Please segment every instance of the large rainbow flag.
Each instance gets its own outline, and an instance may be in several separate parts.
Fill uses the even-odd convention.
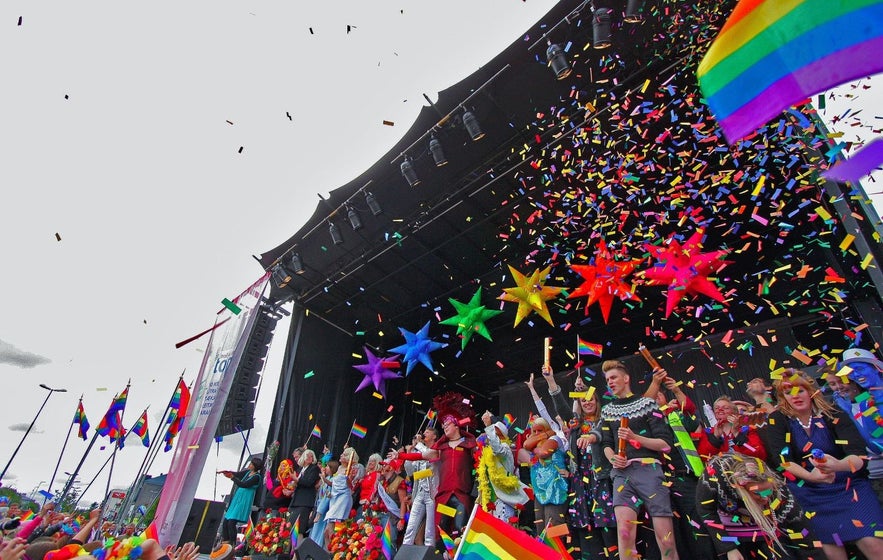
[[[557,551],[534,539],[527,534],[494,517],[480,508],[475,508],[473,517],[461,541],[460,547],[455,556],[455,560],[486,560],[490,559],[511,560],[560,560],[561,557]]]
[[[815,94],[849,81],[880,72],[883,68],[883,0],[740,0],[698,67],[700,89],[729,142],[733,143],[750,134],[787,108]]]

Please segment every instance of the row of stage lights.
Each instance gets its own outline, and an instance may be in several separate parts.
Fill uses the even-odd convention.
[[[605,7],[592,9],[593,48],[599,50],[610,48],[612,44],[611,22],[613,10]],[[272,270],[272,277],[278,287],[283,288],[290,283],[294,275],[302,275],[305,271],[303,262],[298,252],[292,252],[286,263],[277,263]],[[559,81],[571,75],[573,68],[567,59],[564,49],[557,43],[547,40],[546,60],[548,66]],[[483,139],[485,135],[475,114],[462,105],[463,113],[459,120],[473,142]],[[441,167],[449,163],[433,127],[427,148],[436,166]],[[628,0],[623,22],[632,24],[641,22],[644,0]],[[402,175],[411,187],[419,185],[421,181],[415,170],[411,158],[404,152],[400,170]],[[343,205],[348,220],[354,232],[360,230],[363,226],[359,212],[347,201]],[[344,241],[340,227],[329,216],[327,220],[329,234],[334,245],[341,245]],[[365,190],[365,202],[372,215],[379,216],[383,210],[372,193]]]

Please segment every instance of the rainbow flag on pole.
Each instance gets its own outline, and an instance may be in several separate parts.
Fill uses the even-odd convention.
[[[367,428],[364,427],[354,422],[351,430],[351,434],[359,438],[364,438],[367,433]]]
[[[579,355],[587,355],[601,358],[603,350],[603,345],[589,342],[582,339],[577,335],[577,351]]]
[[[73,421],[74,424],[78,424],[78,436],[84,440],[87,440],[87,435],[90,425],[88,421],[82,404],[82,400],[80,400]]]
[[[149,432],[147,422],[148,421],[146,411],[146,409],[139,418],[133,427],[131,431],[140,437],[142,442],[145,447],[149,447],[150,443]]]
[[[320,428],[317,423],[311,432],[311,437],[315,437],[321,439],[322,435],[322,433]]]
[[[388,518],[381,536],[381,551],[387,560],[393,560],[395,553],[393,541],[391,533],[390,521]]]
[[[534,539],[530,536],[479,508],[474,508],[472,518],[463,536],[456,557],[460,560],[486,560],[490,559],[511,560],[560,560],[560,555],[557,551]]]
[[[696,70],[701,91],[730,144],[750,134],[790,106],[799,103],[808,97],[846,82],[883,71],[883,0],[740,0]]]

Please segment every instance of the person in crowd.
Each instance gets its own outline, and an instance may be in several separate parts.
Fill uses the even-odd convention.
[[[516,466],[508,435],[508,427],[503,421],[493,417],[489,410],[480,417],[485,427],[485,443],[481,445],[477,462],[478,500],[481,507],[492,512],[495,517],[509,523],[517,522],[519,510],[529,499],[516,473]]]
[[[530,424],[530,434],[525,440],[523,449],[531,454],[530,465],[531,486],[534,494],[534,511],[537,535],[543,532],[549,527],[566,523],[569,472],[566,465],[564,449],[547,420],[538,416],[533,418]]]
[[[447,534],[459,533],[465,525],[472,506],[471,493],[474,482],[473,469],[473,452],[476,447],[476,439],[472,434],[461,430],[460,418],[451,412],[443,415],[441,423],[443,435],[428,451],[407,453],[391,452],[388,459],[419,460],[424,459],[437,461],[439,480],[436,498],[436,507],[441,504],[454,509],[456,513],[452,520],[447,516],[441,516],[440,524]]]
[[[320,481],[317,493],[317,500],[315,510],[313,516],[313,521],[309,536],[312,540],[321,546],[325,543],[324,535],[327,524],[327,515],[330,506],[331,490],[331,478],[340,465],[339,461],[332,459],[321,466],[320,473]]]
[[[353,503],[354,478],[355,474],[353,466],[358,463],[359,458],[354,448],[348,447],[340,455],[338,468],[330,481],[330,498],[328,511],[326,515],[326,526],[324,539],[326,543],[330,541],[334,528],[335,523],[349,519]]]
[[[404,465],[406,472],[413,480],[410,502],[410,513],[402,544],[415,544],[419,530],[422,524],[424,528],[423,537],[423,545],[432,547],[435,543],[435,525],[434,514],[436,510],[435,501],[438,485],[438,475],[432,462],[422,458],[423,454],[428,452],[435,444],[438,439],[438,430],[433,426],[427,426],[422,433],[415,436],[411,445],[403,449],[408,453],[416,453],[420,455],[421,459],[405,461]]]
[[[776,409],[771,392],[772,388],[764,380],[759,378],[754,378],[747,382],[746,388],[746,392],[753,401],[753,412],[762,412],[768,414],[772,413]]]
[[[771,464],[784,471],[789,488],[805,511],[814,513],[810,523],[830,560],[845,560],[847,556],[843,543],[853,542],[867,558],[883,558],[883,539],[874,536],[877,528],[883,527],[883,511],[868,481],[863,439],[849,416],[824,398],[815,380],[800,370],[786,369],[774,384],[779,405],[777,411],[770,415],[768,424],[762,431]]]
[[[304,536],[308,535],[311,527],[311,515],[317,499],[317,484],[320,478],[320,469],[316,462],[315,454],[311,449],[307,449],[302,452],[299,461],[299,473],[293,476],[294,491],[289,506],[289,518],[293,527],[297,524],[300,535]]]
[[[278,465],[276,471],[276,476],[270,481],[269,490],[264,500],[264,507],[268,509],[279,510],[288,507],[294,492],[294,485],[293,481],[296,472],[294,462],[288,458],[284,458]]]
[[[222,557],[231,553],[237,539],[237,523],[247,523],[250,518],[256,491],[261,482],[260,472],[263,467],[262,459],[255,457],[250,460],[246,468],[237,472],[227,470],[220,473],[232,481],[236,488],[230,503],[224,515],[222,525],[222,538],[221,547],[212,554],[218,557]]]
[[[675,531],[675,539],[679,557],[684,558],[708,558],[713,556],[713,550],[709,535],[698,522],[699,514],[696,508],[695,498],[699,479],[704,469],[704,465],[691,434],[699,429],[696,406],[683,390],[680,383],[676,382],[664,368],[656,368],[653,373],[651,382],[644,396],[655,399],[663,416],[670,427],[674,438],[674,450],[663,456],[668,459],[666,464]],[[668,400],[663,388],[672,392],[673,399]],[[758,439],[758,446],[762,446]]]
[[[389,523],[392,541],[396,542],[400,531],[405,529],[405,519],[408,508],[408,497],[407,486],[402,476],[400,476],[403,461],[398,460],[381,461],[379,474],[376,480],[376,491],[373,499],[377,501],[378,509],[382,512],[380,516],[380,524],[384,527]]]
[[[381,462],[384,460],[380,454],[374,453],[368,457],[363,473],[356,472],[355,484],[357,485],[358,497],[358,506],[356,510],[356,518],[361,517],[363,510],[372,500],[376,491],[377,481],[380,475]]]
[[[697,488],[696,505],[704,525],[711,534],[716,555],[727,560],[746,560],[752,558],[772,559],[782,557],[804,560],[827,560],[827,555],[812,544],[816,539],[805,515],[782,477],[757,458],[733,452],[726,452],[710,458]]]
[[[661,557],[667,560],[678,560],[674,539],[672,513],[668,488],[664,484],[664,474],[661,462],[661,454],[671,452],[674,437],[670,427],[663,421],[655,400],[633,394],[629,372],[621,361],[607,360],[601,364],[608,388],[614,398],[602,408],[602,449],[607,460],[611,462],[614,494],[613,500],[618,533],[618,549],[621,560],[630,560],[636,556],[636,523],[640,500],[648,511]]]
[[[755,427],[750,425],[742,425],[738,410],[729,397],[722,396],[714,401],[713,406],[714,415],[717,422],[713,428],[707,428],[701,432],[697,447],[699,454],[706,458],[728,451],[735,451],[747,455],[754,456],[762,460],[766,460],[767,456],[762,440]]]
[[[610,474],[611,466],[603,457],[601,450],[600,413],[600,404],[597,392],[589,389],[577,374],[574,391],[586,394],[576,400],[576,407],[569,405],[550,368],[543,368],[543,372],[558,415],[566,419],[570,413],[568,444],[569,456],[573,459],[570,479],[568,513],[570,522],[583,559],[595,558],[608,555],[616,547],[615,521]]]

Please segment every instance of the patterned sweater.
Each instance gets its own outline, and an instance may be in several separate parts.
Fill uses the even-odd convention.
[[[661,439],[665,441],[669,448],[673,447],[674,435],[654,400],[638,395],[633,395],[622,399],[615,399],[601,408],[601,416],[602,449],[610,447],[616,454],[619,440],[617,433],[620,425],[620,419],[625,416],[629,419],[629,428],[636,434],[644,437]],[[632,445],[626,445],[626,456],[628,460],[646,458],[661,459],[661,454],[646,447],[636,447]]]

